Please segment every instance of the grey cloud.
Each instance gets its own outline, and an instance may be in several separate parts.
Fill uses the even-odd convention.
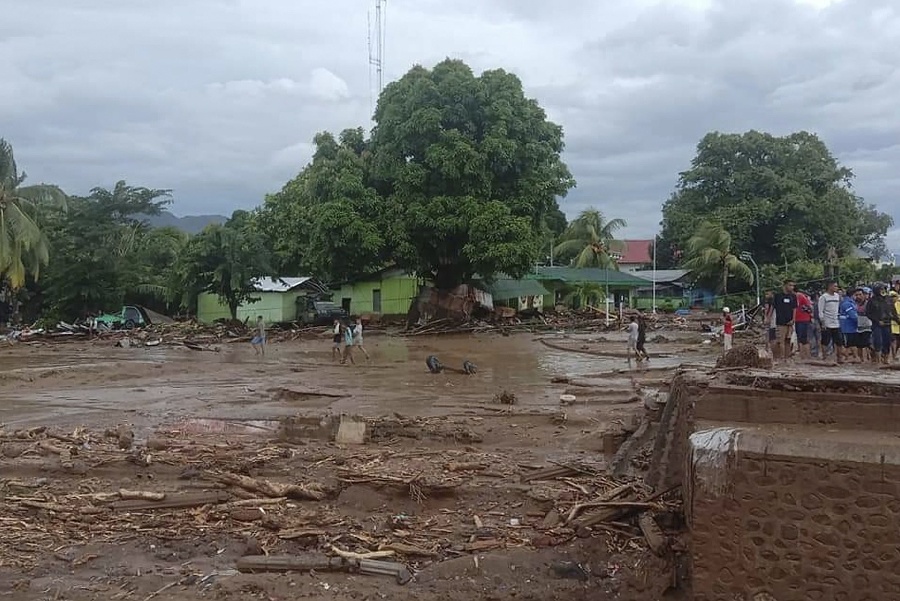
[[[533,0],[478,1],[388,0],[385,79],[397,78],[414,63],[430,65],[448,56],[464,58],[477,71],[501,66],[520,75],[526,88],[566,130],[568,162],[579,183],[561,205],[572,216],[590,204],[629,221],[628,235],[645,236],[656,230],[661,205],[692,158],[697,141],[709,130],[739,131],[754,128],[782,134],[801,129],[817,132],[857,175],[856,190],[900,221],[896,168],[900,158],[900,117],[893,108],[900,91],[900,14],[890,0],[842,0],[821,11],[794,0],[733,1],[729,0],[641,0],[631,3],[572,0],[561,5]],[[367,55],[367,2],[334,0],[326,4],[278,0],[255,4],[240,0],[165,0],[152,3],[129,3],[110,0],[46,0],[18,6],[0,21],[0,135],[9,139],[32,179],[57,182],[76,194],[126,177],[132,184],[174,188],[177,213],[223,212],[252,206],[295,174],[310,157],[315,132],[369,124],[372,102]]]

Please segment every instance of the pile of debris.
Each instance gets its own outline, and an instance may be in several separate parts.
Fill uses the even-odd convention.
[[[138,534],[158,540],[253,540],[236,566],[239,571],[293,570],[300,566],[394,576],[403,583],[412,569],[462,555],[512,547],[552,547],[602,531],[612,552],[649,549],[660,555],[672,548],[672,540],[663,531],[680,527],[681,501],[673,493],[653,494],[639,482],[611,479],[598,467],[576,464],[520,465],[510,455],[473,449],[394,449],[390,438],[374,448],[292,444],[252,438],[193,435],[184,437],[173,431],[157,432],[145,440],[136,440],[132,429],[124,425],[101,433],[80,428],[68,433],[44,427],[0,431],[0,455],[4,456],[6,478],[0,481],[0,565],[28,571],[46,559],[46,549],[76,549],[77,544],[91,542],[92,546],[125,544]],[[388,514],[342,512],[340,496],[352,486],[401,497],[423,508],[411,515],[387,507]],[[431,500],[482,492],[486,487],[496,491],[477,502],[425,509]],[[75,566],[92,560],[95,556],[65,558]],[[516,510],[526,500],[540,511]],[[39,465],[48,477],[30,477]]]

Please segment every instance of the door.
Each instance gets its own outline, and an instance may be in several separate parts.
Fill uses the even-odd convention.
[[[351,304],[352,298],[343,297],[341,303],[342,308],[349,316],[351,313]]]
[[[381,289],[373,289],[372,294],[372,301],[373,313],[377,314],[381,314],[382,310],[382,306]]]

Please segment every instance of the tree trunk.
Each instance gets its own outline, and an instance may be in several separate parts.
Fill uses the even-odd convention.
[[[434,281],[435,288],[442,290],[451,290],[463,283],[463,272],[461,268],[453,265],[448,265],[439,267],[435,274]]]
[[[728,282],[729,272],[727,266],[723,266],[723,296],[727,298],[728,292]]]
[[[237,321],[237,310],[240,304],[231,300],[228,304],[231,316],[232,321]]]

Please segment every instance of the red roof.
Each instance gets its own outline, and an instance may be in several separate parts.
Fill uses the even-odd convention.
[[[652,251],[653,239],[646,240],[624,240],[625,247],[622,253],[622,258],[618,260],[618,264],[648,264],[652,263]]]

